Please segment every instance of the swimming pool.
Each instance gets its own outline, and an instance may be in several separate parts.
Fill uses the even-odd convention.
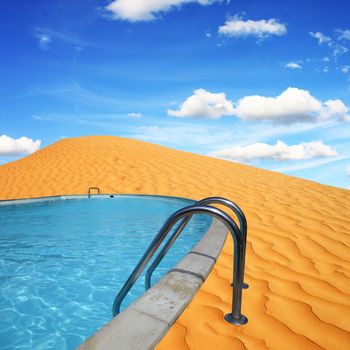
[[[193,204],[190,200],[170,197],[119,195],[112,198],[100,197],[45,201],[11,205],[0,205],[1,228],[0,233],[0,349],[73,349],[111,319],[111,308],[114,298],[137,263],[144,251],[169,215],[180,208]],[[181,235],[157,269],[152,279],[154,283],[181,259],[201,238],[207,230],[210,224],[208,217],[197,215],[191,222]],[[123,303],[123,308],[142,294],[144,290],[142,275]]]

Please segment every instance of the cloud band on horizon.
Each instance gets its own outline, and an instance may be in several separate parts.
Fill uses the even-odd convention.
[[[17,139],[12,138],[6,135],[2,135],[0,138],[0,156],[8,156],[27,155],[31,154],[35,152],[40,149],[41,140],[35,140],[35,141],[31,139],[26,137],[22,137]]]
[[[290,146],[280,140],[274,145],[263,143],[256,143],[245,146],[239,146],[227,148],[209,153],[210,156],[212,156],[236,162],[248,162],[257,159],[271,159],[280,161],[295,160],[304,160],[313,158],[338,156],[338,154],[336,150],[325,144],[321,141],[313,141]]]

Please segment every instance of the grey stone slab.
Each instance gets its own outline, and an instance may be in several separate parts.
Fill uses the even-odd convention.
[[[179,262],[174,269],[176,271],[182,270],[184,272],[182,273],[195,274],[201,276],[202,280],[203,281],[204,281],[210,272],[215,262],[212,258],[205,256],[194,254],[189,254]]]
[[[203,281],[200,277],[195,276],[191,274],[187,274],[182,272],[170,272],[163,278],[152,288],[147,291],[143,296],[130,305],[130,309],[135,309],[141,312],[149,315],[155,318],[170,324],[173,324],[183,311],[195,295]]]
[[[223,246],[226,240],[227,235],[228,231],[225,225],[217,220],[213,220],[213,222],[206,234],[204,236],[197,244],[192,250],[192,252],[197,252],[206,255],[208,255],[216,259],[220,253]]]
[[[112,320],[78,348],[80,350],[136,350],[153,349],[155,346],[166,333],[170,326],[166,323],[151,317],[132,308],[128,308]]]

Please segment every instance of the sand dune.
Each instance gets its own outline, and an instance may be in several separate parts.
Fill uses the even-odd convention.
[[[350,349],[350,191],[335,188],[275,173],[216,159],[173,150],[142,142],[113,137],[84,137],[60,141],[30,156],[0,167],[0,199],[23,198],[54,195],[87,193],[88,187],[97,185],[105,193],[139,193],[182,196],[197,199],[213,195],[226,197],[238,203],[246,213],[249,226],[247,252],[246,279],[250,286],[243,295],[243,312],[249,319],[248,324],[242,327],[232,326],[223,321],[223,315],[230,310],[231,295],[230,282],[232,271],[232,243],[229,238],[214,269],[192,302],[156,349],[217,349]]]

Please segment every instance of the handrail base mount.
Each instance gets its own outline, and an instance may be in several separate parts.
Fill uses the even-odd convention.
[[[245,316],[241,314],[239,318],[234,318],[233,314],[231,313],[229,313],[225,315],[224,318],[228,323],[236,325],[243,325],[247,323],[248,322],[248,318]]]

